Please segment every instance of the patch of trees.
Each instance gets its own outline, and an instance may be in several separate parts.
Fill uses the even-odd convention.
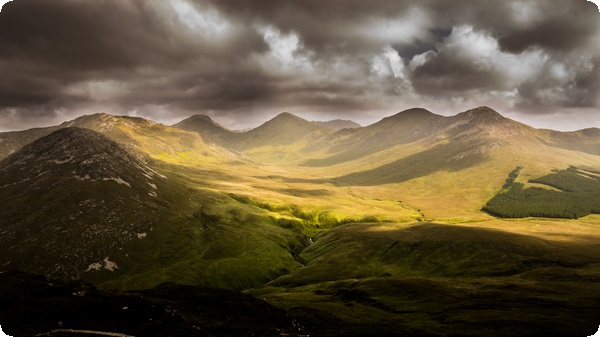
[[[506,189],[512,186],[514,183],[520,172],[520,170],[523,168],[520,166],[511,171],[511,172],[506,180],[504,186],[503,184],[503,189]]]
[[[582,175],[574,166],[566,170],[558,171],[551,174],[529,181],[553,187],[560,191],[536,187],[524,188],[524,184],[513,182],[517,177],[511,178],[512,172],[503,189],[484,206],[483,210],[494,216],[508,218],[541,217],[576,219],[591,214],[600,214],[600,179],[590,175]]]

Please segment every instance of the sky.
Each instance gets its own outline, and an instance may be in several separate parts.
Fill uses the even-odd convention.
[[[600,14],[597,5],[585,0],[421,0],[417,1],[387,0],[15,0],[5,3],[0,12],[0,132],[56,124],[82,115],[101,112],[142,117],[170,125],[194,114],[205,114],[232,130],[254,127],[284,111],[312,120],[348,119],[366,125],[408,108],[422,107],[440,115],[451,115],[486,104],[507,117],[538,127],[571,130],[600,126]]]

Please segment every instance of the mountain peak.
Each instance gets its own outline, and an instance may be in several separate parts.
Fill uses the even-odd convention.
[[[400,112],[399,114],[419,115],[429,115],[433,114],[432,112],[426,109],[422,108],[412,108]]]
[[[190,116],[190,117],[178,123],[173,125],[173,127],[183,130],[197,133],[205,140],[209,142],[219,144],[228,140],[232,136],[233,132],[216,122],[209,116],[201,114]]]
[[[395,114],[395,115],[386,118],[405,118],[409,117],[413,118],[417,117],[429,117],[436,114],[434,114],[428,110],[423,108],[413,108],[405,110],[404,110]]]
[[[272,127],[297,126],[301,126],[304,128],[308,128],[321,129],[322,127],[314,123],[295,115],[288,112],[282,112],[273,118],[254,130],[261,129],[268,127]]]
[[[103,133],[114,131],[116,126],[123,126],[131,128],[134,128],[142,126],[152,126],[158,124],[154,122],[140,117],[122,116],[117,116],[101,112],[102,113],[97,113],[78,117],[73,120],[62,123],[59,127],[63,128],[68,127],[77,127],[91,129]]]
[[[470,118],[483,118],[492,119],[498,121],[504,120],[505,118],[500,114],[494,110],[486,106],[481,106],[476,108],[468,110],[464,112],[457,115],[458,116],[462,116]]]
[[[285,119],[292,120],[300,120],[307,121],[302,118],[291,113],[287,112],[284,112],[280,113],[275,117],[271,120],[276,120],[281,119],[281,120]]]
[[[202,120],[214,123],[216,123],[210,116],[202,114],[197,114],[189,117],[188,120]]]
[[[183,129],[188,129],[184,128],[188,125],[193,124],[197,125],[199,124],[215,126],[219,128],[224,130],[228,130],[228,129],[218,123],[211,118],[210,116],[202,114],[195,114],[197,115],[193,115],[186,119],[172,126]],[[194,130],[187,130],[189,131],[193,131]]]

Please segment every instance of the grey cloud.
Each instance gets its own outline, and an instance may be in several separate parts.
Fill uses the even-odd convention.
[[[245,114],[244,118],[267,111],[306,110],[315,113],[359,115],[363,111],[397,111],[402,103],[426,106],[432,102],[437,106],[446,102],[449,110],[461,111],[471,106],[456,106],[456,96],[469,103],[488,104],[515,91],[514,102],[521,111],[553,110],[598,106],[599,15],[596,8],[584,0],[514,0],[510,1],[446,0],[401,1],[393,0],[303,0],[174,0],[169,2],[158,0],[52,0],[17,0],[7,5],[0,14],[0,103],[0,120],[58,118],[64,114],[77,114],[104,107],[118,113],[133,111],[155,117],[160,115],[183,116],[193,113],[223,114],[231,121],[236,114]],[[485,55],[474,45],[460,44],[452,34],[457,28],[467,27],[496,43],[497,50]],[[288,54],[277,55],[278,44],[292,43],[294,37],[298,42]],[[264,29],[272,29],[278,40],[267,41]],[[564,74],[557,75],[552,72],[556,65],[564,65]]]
[[[443,52],[439,54],[431,53],[431,55],[423,65],[417,67],[411,75],[412,82],[414,87],[419,93],[427,95],[456,96],[454,95],[469,95],[472,91],[495,90],[503,85],[491,69],[477,69],[470,61],[456,57],[452,54]]]
[[[598,10],[595,5],[588,1],[572,1],[541,5],[538,15],[531,18],[532,22],[524,27],[513,25],[504,28],[503,32],[497,30],[496,34],[499,38],[499,43],[503,49],[514,53],[518,53],[534,46],[548,49],[552,51],[567,52],[576,48],[582,47],[591,42],[597,41],[598,27]]]
[[[584,67],[576,67],[570,70],[566,70],[566,76],[562,78],[556,78],[553,74],[552,66],[547,66],[540,77],[530,79],[522,84],[519,88],[520,97],[521,99],[518,103],[521,108],[533,111],[539,111],[541,106],[544,110],[550,109],[554,106],[573,108],[593,108],[598,106],[600,94],[600,57],[595,57]]]

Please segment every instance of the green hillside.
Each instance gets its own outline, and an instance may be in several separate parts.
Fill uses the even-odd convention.
[[[322,235],[300,255],[305,266],[294,273],[274,280],[265,287],[248,292],[288,311],[305,322],[319,327],[324,334],[373,335],[401,334],[421,336],[437,335],[456,336],[528,336],[538,335],[569,336],[575,334],[590,334],[597,330],[595,313],[600,270],[597,263],[599,256],[593,245],[598,239],[598,232],[588,241],[564,243],[549,235],[542,239],[532,230],[535,225],[504,230],[496,228],[483,228],[479,225],[451,225],[431,223],[391,224],[355,224],[339,227]]]

